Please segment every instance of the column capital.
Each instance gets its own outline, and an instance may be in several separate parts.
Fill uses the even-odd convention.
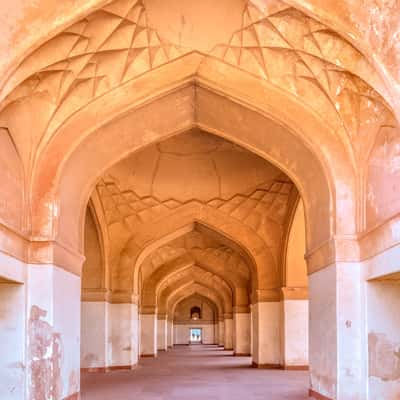
[[[113,304],[138,304],[138,296],[134,294],[133,295],[131,291],[120,291],[116,290],[118,291],[111,291],[109,295],[109,302]]]
[[[250,313],[250,309],[249,305],[238,305],[233,307],[233,313]]]
[[[233,319],[233,314],[231,313],[224,313],[223,316],[224,320],[227,319]]]
[[[141,305],[140,310],[140,314],[157,314],[157,310],[156,306],[150,305]]]
[[[281,296],[282,300],[308,300],[309,296],[307,287],[282,287],[281,290]]]
[[[308,275],[328,267],[336,262],[358,262],[360,259],[360,248],[358,239],[356,235],[348,235],[346,236],[335,236],[313,249],[308,251],[305,256],[308,268]]]
[[[281,292],[280,288],[275,288],[271,289],[257,289],[253,292],[251,297],[252,299],[252,304],[258,303],[261,302],[279,302],[281,299]]]

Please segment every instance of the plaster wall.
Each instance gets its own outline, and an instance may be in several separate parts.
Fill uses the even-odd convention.
[[[234,320],[233,318],[234,326],[234,341],[233,346],[235,354],[249,355],[251,351],[251,339],[250,341],[251,333],[251,320],[250,313],[234,313]]]
[[[283,302],[284,326],[283,339],[284,347],[284,366],[308,366],[309,337],[308,329],[309,325],[308,316],[309,309],[308,304],[308,300],[285,300]]]
[[[367,330],[368,338],[368,383],[369,399],[384,400],[398,400],[400,392],[400,285],[400,281],[390,280],[385,281],[371,282],[367,283],[367,314],[368,326]]]
[[[26,338],[25,333],[25,285],[6,282],[8,283],[0,283],[0,342],[2,345],[0,363],[0,392],[1,396],[10,400],[25,400],[25,342]]]
[[[146,356],[157,356],[157,318],[156,314],[140,314],[140,329],[141,335],[140,350],[140,354]]]
[[[210,323],[199,323],[196,320],[196,324],[191,323],[185,324],[175,324],[174,326],[175,340],[174,344],[181,345],[185,344],[189,344],[190,330],[192,328],[202,328],[202,344],[214,344],[214,324]]]
[[[282,366],[281,342],[282,308],[280,302],[260,302],[252,305],[252,310],[253,314],[252,318],[253,324],[253,362],[259,366]]]
[[[108,329],[108,325],[107,321],[108,317],[108,304],[105,302],[81,302],[81,368],[102,368],[106,367],[107,361]]]

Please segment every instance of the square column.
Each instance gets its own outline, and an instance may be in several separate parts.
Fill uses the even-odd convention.
[[[174,325],[172,320],[168,319],[167,322],[167,328],[168,330],[167,335],[167,339],[168,347],[171,348],[173,347],[174,343],[173,339],[174,337]]]
[[[235,307],[233,317],[234,330],[233,339],[234,337],[233,344],[234,354],[237,356],[249,356],[251,351],[251,342],[250,338],[251,330],[251,319],[249,309],[246,305],[246,307]]]
[[[224,338],[224,348],[227,350],[233,350],[233,321],[232,314],[226,313],[228,314],[224,314],[224,327],[225,325],[224,333],[225,337]]]
[[[219,338],[218,345],[220,346],[224,346],[225,340],[225,326],[223,317],[220,317],[219,322]]]
[[[167,344],[168,339],[167,337],[168,333],[168,329],[166,315],[164,314],[159,314],[157,317],[157,350],[164,351],[166,351],[168,347],[168,342]]]
[[[219,321],[216,321],[214,324],[214,339],[213,344],[218,344],[219,340]]]
[[[280,301],[270,301],[268,302],[258,302],[252,305],[253,341],[253,351],[252,355],[253,359],[253,366],[259,368],[282,368],[282,356],[281,351],[282,347],[281,342],[281,331],[282,309]]]
[[[143,313],[143,309],[140,316],[141,342],[141,357],[157,357],[157,328],[158,326],[156,313]]]
[[[341,400],[362,400],[367,399],[366,374],[366,353],[364,296],[365,292],[361,283],[360,263],[344,263],[337,263],[313,273],[309,277],[310,309],[310,394],[317,398]]]
[[[27,265],[27,277],[26,281],[28,330],[26,356],[27,386],[27,398],[31,399],[63,399],[67,398],[78,399],[80,387],[80,302],[81,282],[80,277],[53,265]]]
[[[81,301],[81,371],[94,372],[104,372],[106,369],[108,357],[108,303],[105,301]]]
[[[284,287],[282,291],[283,321],[283,363],[285,369],[302,370],[308,370],[309,336],[309,313],[308,288]]]

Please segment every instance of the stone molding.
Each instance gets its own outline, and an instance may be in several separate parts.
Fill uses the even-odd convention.
[[[156,315],[157,313],[157,307],[153,306],[147,306],[141,305],[140,310],[140,314],[145,315]]]
[[[242,305],[240,306],[234,306],[233,309],[233,314],[250,313],[250,307],[247,305]]]
[[[282,287],[281,292],[282,290],[282,300],[308,300],[309,296],[308,289],[307,287]]]
[[[82,290],[81,301],[88,302],[106,302],[110,304],[139,304],[139,299],[138,295],[133,294],[130,292],[116,291],[111,291],[105,288],[91,289],[86,288]]]

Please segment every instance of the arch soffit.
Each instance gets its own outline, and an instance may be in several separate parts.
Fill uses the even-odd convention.
[[[236,286],[232,285],[232,280],[229,280],[229,277],[223,275],[223,271],[216,271],[206,265],[199,265],[192,257],[185,255],[177,258],[166,263],[160,268],[155,271],[152,275],[148,277],[143,284],[142,296],[144,296],[149,301],[157,298],[163,287],[173,282],[176,275],[182,275],[183,272],[192,273],[191,268],[193,267],[201,269],[206,275],[210,274],[222,283],[227,290],[228,288],[235,301],[236,288],[243,287],[241,286]]]
[[[205,283],[185,278],[178,284],[171,291],[171,288],[165,291],[159,298],[157,305],[158,311],[161,313],[166,313],[170,311],[173,304],[176,304],[176,300],[183,295],[191,294],[196,293],[202,294],[207,297],[211,298],[218,307],[220,313],[226,312],[230,312],[232,309],[232,304],[223,297],[220,291],[211,286],[209,286]]]
[[[277,284],[274,268],[275,268],[275,263],[263,239],[259,236],[249,227],[234,218],[222,213],[217,209],[196,203],[185,206],[177,210],[173,215],[168,218],[168,223],[161,226],[158,224],[153,225],[147,224],[146,229],[140,233],[147,239],[149,245],[154,248],[158,248],[158,243],[164,244],[164,237],[176,238],[175,232],[186,232],[188,227],[192,226],[193,222],[204,226],[218,233],[241,249],[241,253],[247,255],[247,264],[251,268],[252,286],[255,288],[262,284]],[[131,255],[132,258],[126,257],[122,260],[128,265],[118,265],[122,269],[136,267],[132,275],[135,277],[133,290],[139,291],[138,287],[140,266],[135,261],[140,248],[145,252],[145,246],[137,246],[138,235],[125,245],[125,252]]]
[[[173,317],[175,313],[176,305],[183,299],[189,296],[194,294],[198,294],[210,299],[217,307],[219,316],[227,312],[231,312],[231,310],[225,308],[223,302],[218,295],[218,294],[206,287],[197,283],[190,283],[178,289],[173,295],[171,295],[166,304],[165,312],[169,315]]]
[[[176,279],[158,293],[157,299],[151,299],[151,302],[155,301],[155,304],[149,304],[151,306],[166,304],[169,304],[170,298],[181,288],[193,283],[201,285],[215,292],[215,293],[221,300],[224,305],[224,309],[231,309],[233,305],[233,295],[226,283],[222,280],[208,275],[204,276],[197,270],[193,268],[191,269],[187,269],[183,271],[183,276],[176,274]],[[147,306],[148,304],[143,304]]]
[[[210,299],[209,298],[199,294],[195,293],[188,296],[182,298],[181,300],[177,301],[175,305],[173,307],[175,311],[179,306],[183,303],[192,299],[201,301],[207,304],[212,310],[216,320],[218,317],[218,308],[214,302]]]
[[[251,255],[240,241],[240,237],[238,234],[233,238],[222,235],[229,232],[223,231],[219,231],[219,228],[212,225],[205,226],[201,220],[197,220],[175,230],[175,226],[168,230],[168,234],[159,230],[156,231],[156,237],[153,237],[151,243],[142,248],[140,252],[137,256],[134,265],[133,270],[134,288],[133,286],[134,293],[138,293],[139,274],[142,267],[149,258],[159,249],[167,245],[175,239],[183,237],[187,234],[198,230],[198,229],[211,231],[218,236],[218,239],[223,238],[223,243],[237,254],[249,268],[250,275],[256,270],[250,266],[255,262]],[[198,265],[206,269],[211,267],[210,272],[216,271],[218,264],[218,260],[214,256],[215,260],[211,260],[211,254],[204,262],[191,254],[191,249],[186,249],[186,253],[190,254],[192,260]],[[230,287],[241,287],[239,279],[235,279],[235,276],[227,277],[222,277],[230,282]],[[252,243],[257,243],[253,237],[251,237]],[[180,220],[179,215],[176,220]]]

